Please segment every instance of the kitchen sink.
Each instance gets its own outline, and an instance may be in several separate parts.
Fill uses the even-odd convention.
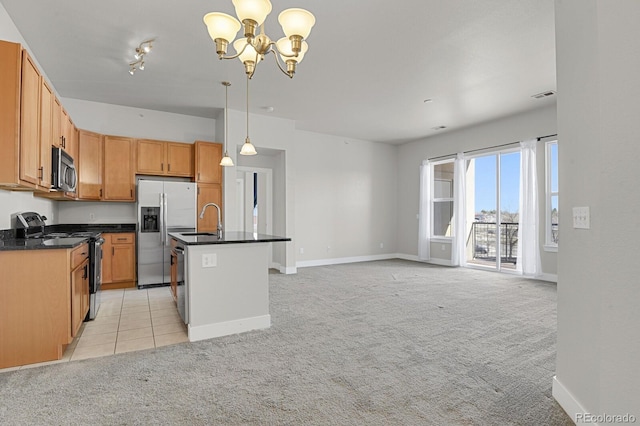
[[[181,233],[181,235],[186,236],[214,236],[217,234],[206,232],[193,232],[191,233]]]

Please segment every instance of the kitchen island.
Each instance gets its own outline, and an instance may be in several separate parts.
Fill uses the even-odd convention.
[[[175,253],[184,253],[184,261],[174,260],[176,279],[178,283],[177,297],[178,309],[188,328],[189,341],[195,341],[260,329],[269,328],[271,324],[269,309],[269,268],[268,249],[270,243],[291,241],[290,238],[269,235],[238,232],[225,233],[222,238],[218,238],[215,233],[177,233],[169,233]]]

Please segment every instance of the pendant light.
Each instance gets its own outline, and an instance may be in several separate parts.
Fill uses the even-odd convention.
[[[230,166],[234,166],[233,160],[229,157],[227,149],[227,143],[228,121],[228,88],[231,84],[230,82],[224,81],[222,83],[225,87],[225,108],[224,115],[225,119],[224,136],[224,155],[220,162],[220,166],[224,166],[226,167]]]
[[[256,155],[257,153],[256,149],[252,144],[249,137],[249,76],[247,73],[247,130],[247,134],[245,142],[242,147],[240,154],[243,155]]]

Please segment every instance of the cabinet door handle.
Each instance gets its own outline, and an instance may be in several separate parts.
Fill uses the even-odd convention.
[[[200,181],[200,172],[198,172],[198,181]]]
[[[99,195],[102,199],[103,193],[103,189],[100,189],[100,195]]]
[[[115,254],[115,249],[116,248],[112,247],[112,256],[116,255]]]
[[[161,171],[164,171],[164,163],[161,163]]]
[[[86,279],[88,277],[88,273],[87,271],[88,265],[86,265],[84,266],[83,277],[81,278]]]
[[[42,180],[43,180],[44,172],[43,167],[42,165],[39,169],[39,174],[40,172],[39,179]]]
[[[133,198],[133,191],[131,188],[130,193],[131,198]]]

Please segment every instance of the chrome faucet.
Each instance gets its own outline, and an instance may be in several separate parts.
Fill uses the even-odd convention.
[[[220,208],[217,204],[213,203],[208,203],[203,206],[203,207],[201,212],[199,216],[201,220],[202,219],[204,218],[204,214],[207,207],[212,206],[216,207],[217,211],[217,238],[220,239],[222,238],[223,230],[221,219],[221,212]]]

